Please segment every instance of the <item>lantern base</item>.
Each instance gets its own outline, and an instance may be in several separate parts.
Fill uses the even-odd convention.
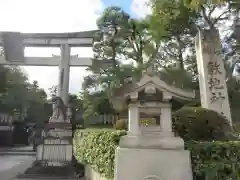
[[[148,134],[144,133],[146,134],[134,135],[128,134],[128,135],[121,137],[120,141],[119,146],[125,148],[137,148],[162,149],[184,149],[184,142],[182,138],[178,137],[174,137],[172,133],[166,134],[161,133],[157,134]]]
[[[115,159],[116,157],[115,166],[115,175],[114,180],[193,180],[192,173],[190,156],[190,152],[186,150],[167,150],[135,148],[125,148],[117,147],[116,152]]]

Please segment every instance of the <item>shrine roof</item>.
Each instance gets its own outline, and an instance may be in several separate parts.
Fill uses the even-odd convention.
[[[157,76],[153,76],[146,74],[137,82],[129,82],[125,84],[114,92],[114,98],[118,98],[116,99],[123,98],[127,98],[130,94],[134,92],[138,92],[142,91],[145,87],[149,86],[153,86],[160,91],[169,93],[170,94],[177,99],[190,100],[195,98],[195,93],[194,91],[190,91],[185,89],[176,87],[168,84],[162,80]]]

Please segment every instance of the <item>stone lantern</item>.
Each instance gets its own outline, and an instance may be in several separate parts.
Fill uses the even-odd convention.
[[[155,176],[160,178],[158,179],[173,180],[192,180],[191,164],[190,159],[190,155],[188,151],[184,150],[184,142],[180,137],[176,137],[172,131],[171,102],[173,98],[185,100],[192,100],[195,96],[195,92],[187,92],[181,89],[168,85],[152,72],[146,72],[139,81],[126,88],[125,91],[121,90],[122,94],[118,94],[115,98],[120,99],[125,103],[128,108],[128,130],[127,135],[121,138],[119,146],[116,151],[115,180],[139,180],[144,179],[149,176]],[[140,113],[143,112],[160,116],[160,125],[154,125],[148,126],[140,125]]]

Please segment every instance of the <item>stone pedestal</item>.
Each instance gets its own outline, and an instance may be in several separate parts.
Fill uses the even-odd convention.
[[[51,122],[45,126],[45,130],[42,135],[42,143],[37,147],[36,160],[24,173],[18,176],[19,179],[59,179],[67,179],[71,180],[80,179],[76,173],[75,169],[72,165],[72,125],[69,123],[60,122],[60,123],[55,122]]]
[[[192,180],[192,173],[190,155],[189,151],[184,150],[184,142],[182,138],[178,137],[174,137],[173,133],[160,132],[156,130],[153,131],[143,132],[139,135],[134,136],[130,134],[122,137],[120,140],[119,146],[116,151],[115,178],[115,180],[144,180],[150,178],[158,180]]]
[[[72,133],[71,124],[67,123],[57,123],[52,124],[52,123],[48,125],[48,129],[43,136],[43,143],[38,146],[37,149],[37,161],[39,161],[48,166],[61,166],[66,165],[71,163],[72,157]],[[56,127],[52,130],[51,127]]]
[[[158,134],[144,134],[146,135],[141,135],[137,136],[129,135],[123,136],[120,140],[120,144],[119,142],[120,147],[127,148],[131,148],[158,149],[184,149],[184,141],[179,137],[174,137],[173,134],[171,138],[169,135],[163,134],[162,135],[162,136]]]
[[[181,150],[171,150],[155,149],[133,148],[126,148],[118,147],[116,150],[116,160],[115,169],[116,167],[115,176],[115,180],[157,180],[192,180],[192,172],[190,159],[190,155],[189,151]]]

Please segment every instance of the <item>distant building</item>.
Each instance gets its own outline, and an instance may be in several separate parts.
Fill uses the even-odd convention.
[[[14,128],[13,123],[13,117],[10,115],[6,113],[0,113],[0,137],[1,141],[0,142],[0,146],[12,145],[13,132]]]

